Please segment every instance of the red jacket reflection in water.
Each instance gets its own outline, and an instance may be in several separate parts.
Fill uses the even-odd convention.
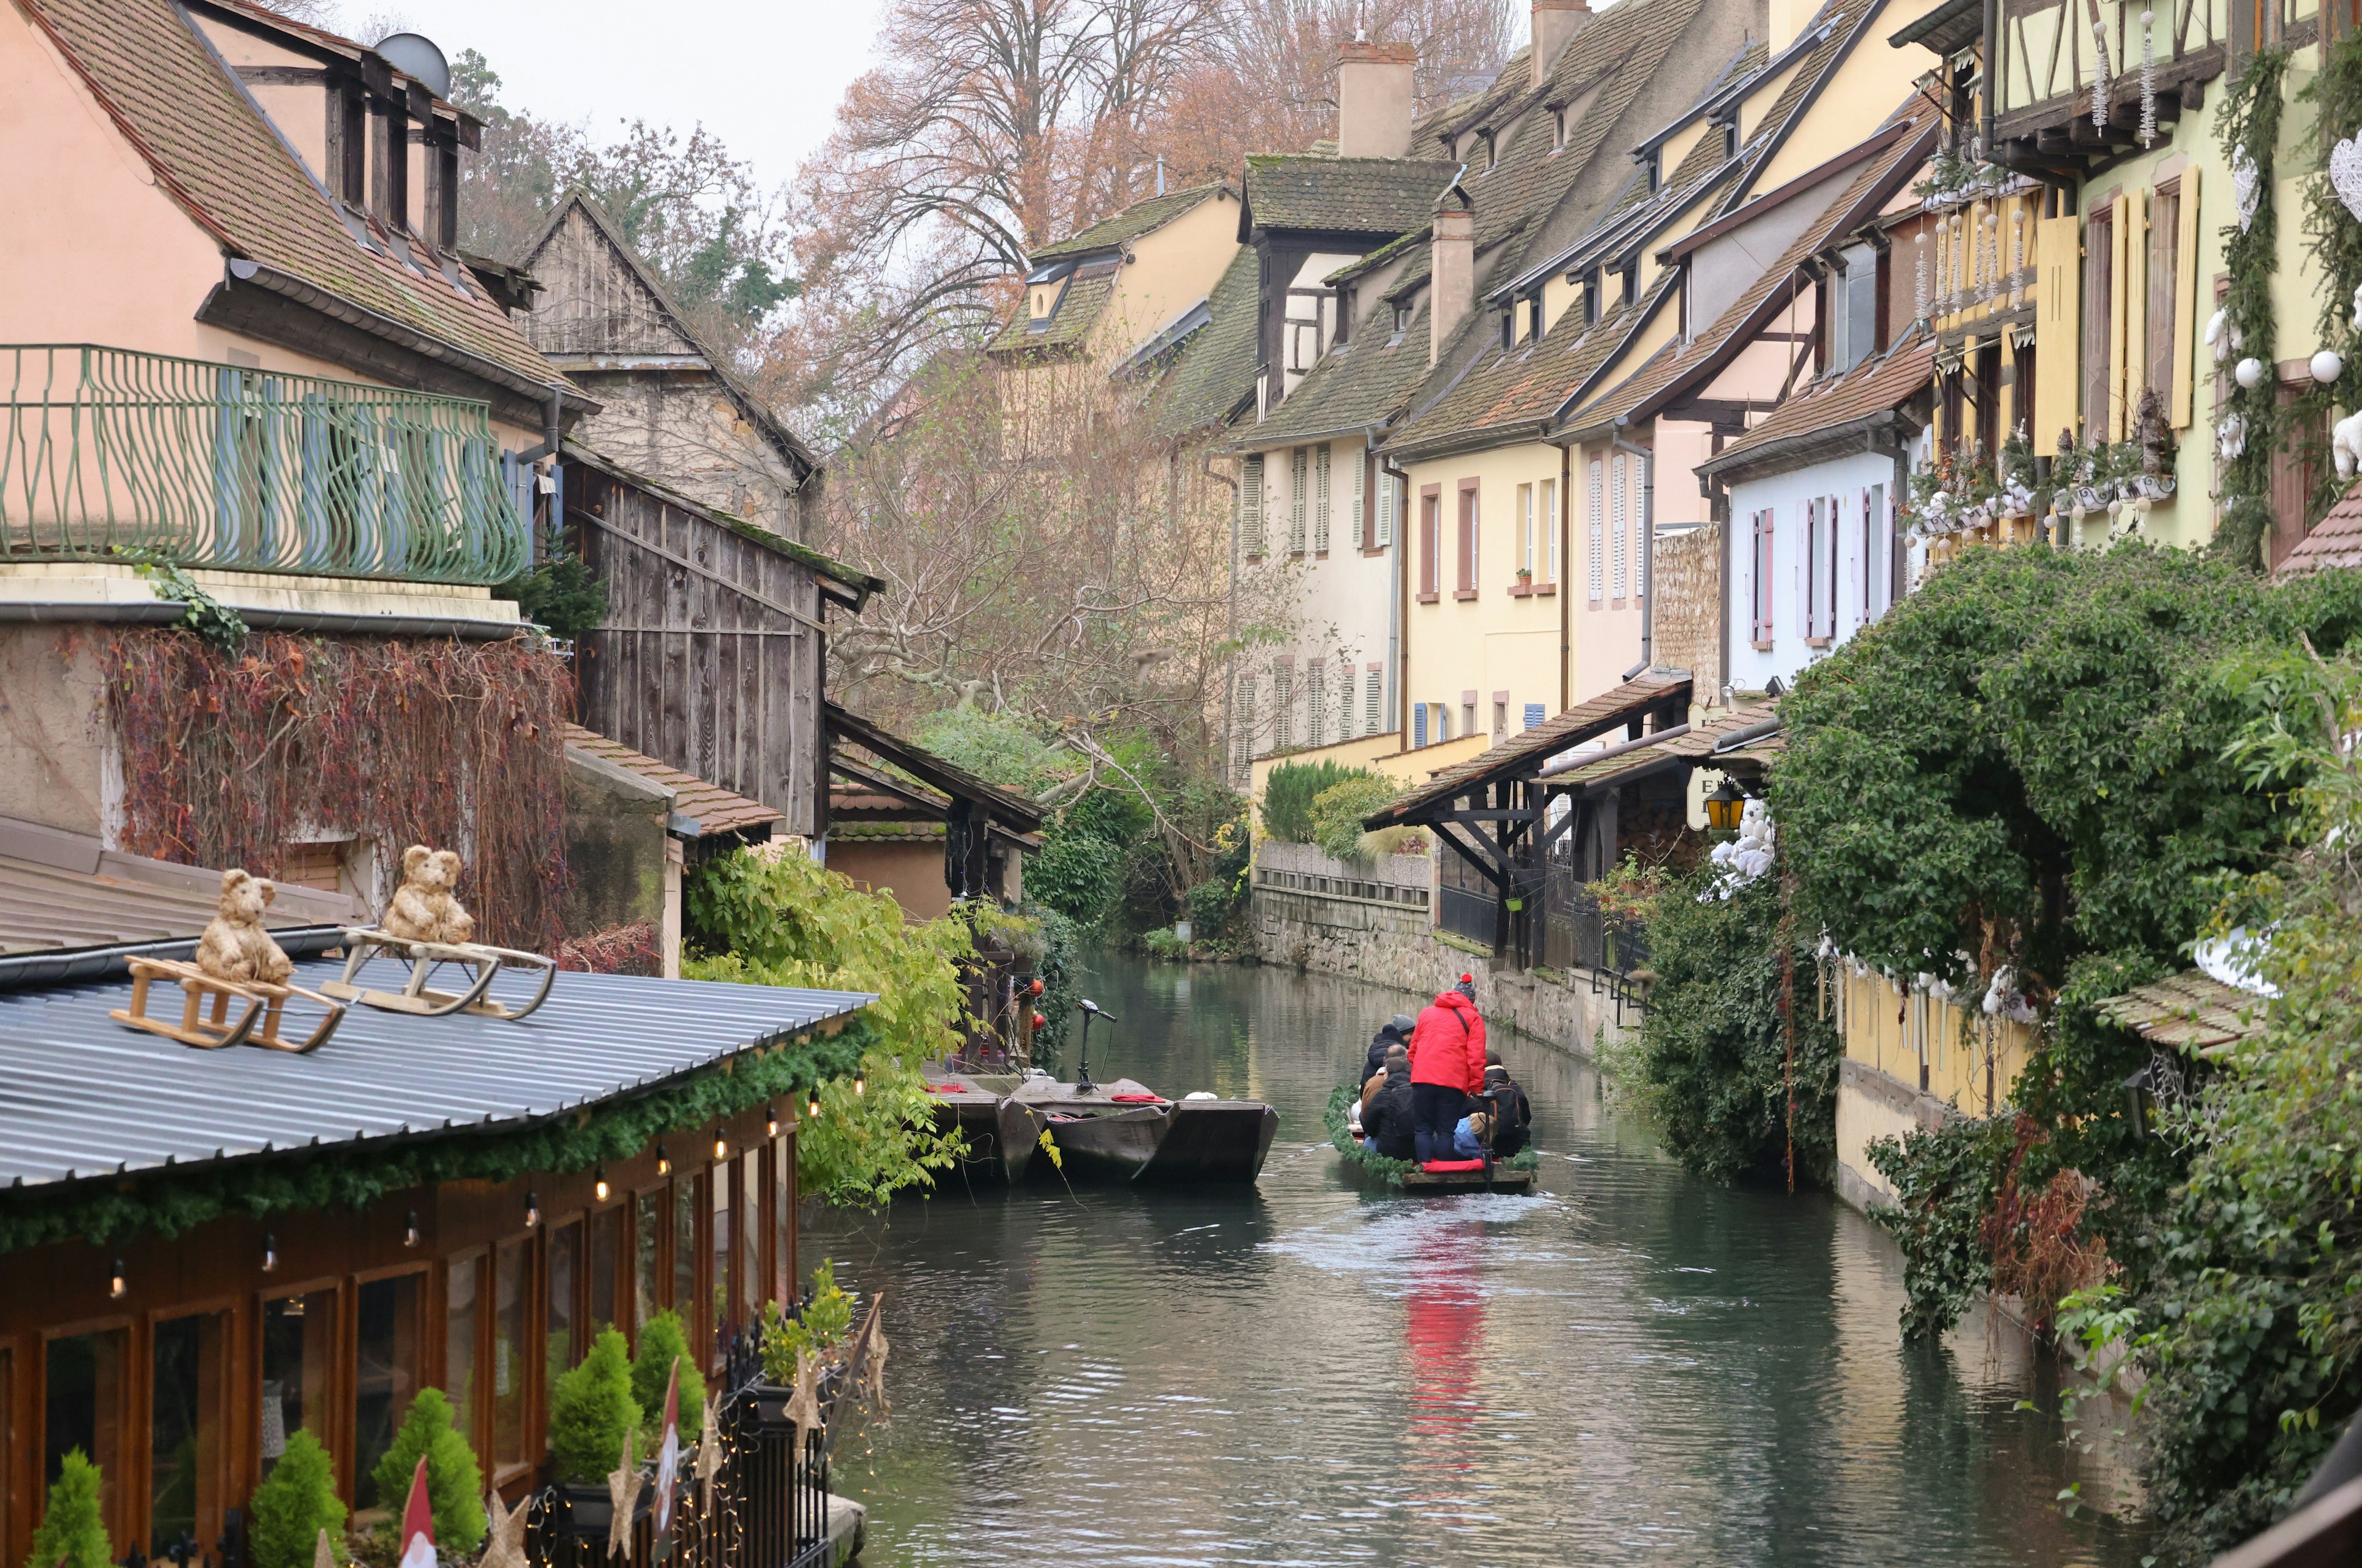
[[[1418,1016],[1408,1048],[1412,1082],[1454,1088],[1473,1095],[1483,1089],[1486,1054],[1485,1023],[1473,1000],[1455,990],[1446,990]]]
[[[1480,1235],[1473,1227],[1441,1228],[1420,1242],[1420,1256],[1412,1268],[1412,1291],[1407,1305],[1405,1338],[1410,1355],[1410,1426],[1423,1441],[1418,1462],[1424,1467],[1464,1469],[1472,1465],[1473,1429],[1480,1404],[1474,1393],[1476,1364],[1484,1332],[1485,1309],[1473,1263]],[[1438,1439],[1459,1440],[1439,1447]]]

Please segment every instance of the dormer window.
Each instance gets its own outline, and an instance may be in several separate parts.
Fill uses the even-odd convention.
[[[1515,308],[1506,308],[1500,314],[1500,347],[1505,353],[1515,346]]]
[[[1651,194],[1656,193],[1661,188],[1662,177],[1661,149],[1651,148],[1646,156],[1645,164],[1648,190]]]
[[[1621,303],[1628,307],[1638,304],[1639,273],[1638,258],[1628,261],[1619,270]]]
[[[1412,305],[1407,303],[1396,303],[1393,310],[1393,337],[1398,339],[1407,334],[1409,329],[1414,313]]]
[[[1735,115],[1732,119],[1724,122],[1722,128],[1724,142],[1724,155],[1727,161],[1735,160],[1739,156],[1742,145],[1739,127]]]
[[[1527,314],[1527,328],[1525,336],[1529,342],[1539,341],[1544,334],[1544,322],[1541,295],[1538,293],[1528,297],[1524,304]]]
[[[1488,172],[1497,165],[1497,149],[1496,134],[1491,128],[1485,128],[1478,133],[1482,147],[1483,160],[1485,171]]]
[[[1551,108],[1552,139],[1552,152],[1562,150],[1566,144],[1566,110],[1562,105]]]
[[[1597,323],[1601,313],[1602,296],[1602,280],[1599,272],[1595,269],[1584,277],[1583,283],[1583,301],[1584,319],[1586,326]]]

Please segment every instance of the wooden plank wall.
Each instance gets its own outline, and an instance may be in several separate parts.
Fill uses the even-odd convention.
[[[634,749],[779,810],[792,834],[817,833],[817,792],[824,764],[821,709],[823,654],[817,586],[811,569],[666,499],[584,465],[572,464],[566,476],[569,539],[609,591],[608,621],[577,644],[578,722]]]

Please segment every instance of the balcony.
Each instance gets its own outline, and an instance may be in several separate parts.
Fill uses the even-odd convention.
[[[530,530],[511,502],[486,403],[361,384],[84,345],[0,346],[0,382],[10,394],[0,409],[0,564],[146,558],[215,569],[488,586],[513,578],[530,559]]]
[[[2142,149],[2141,77],[2145,48],[2154,59],[2155,137],[2159,140],[2182,114],[2201,106],[2205,84],[2224,73],[2233,18],[2231,0],[2185,0],[2152,6],[2141,0],[2001,0],[1999,39],[1989,41],[1996,86],[1993,161],[2027,171],[2084,176]]]

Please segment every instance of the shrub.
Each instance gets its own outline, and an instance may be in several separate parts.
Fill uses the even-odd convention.
[[[583,1362],[559,1377],[552,1391],[550,1424],[551,1443],[558,1479],[573,1485],[600,1484],[617,1463],[626,1434],[639,1421],[641,1411],[635,1394],[626,1342],[621,1332],[611,1327],[599,1332]]]
[[[677,1357],[679,1369],[678,1419],[682,1432],[693,1435],[700,1430],[705,1386],[689,1348],[678,1312],[668,1309],[656,1315],[640,1330],[638,1352],[631,1365],[631,1391],[638,1404],[652,1444],[661,1441],[665,1397],[670,1372]]]
[[[113,1568],[111,1547],[101,1512],[101,1472],[77,1446],[65,1454],[58,1479],[50,1486],[43,1522],[35,1535],[27,1568]]]
[[[457,1426],[449,1401],[441,1390],[425,1386],[414,1397],[391,1446],[371,1473],[378,1505],[392,1511],[389,1528],[396,1531],[420,1456],[427,1459],[427,1485],[437,1546],[445,1553],[472,1553],[487,1533],[483,1475],[476,1455]]]
[[[311,1568],[320,1532],[325,1529],[338,1562],[345,1560],[344,1533],[347,1507],[337,1496],[330,1455],[309,1429],[300,1429],[288,1436],[285,1450],[251,1497],[248,1523],[249,1559],[255,1568]]]
[[[765,1304],[761,1351],[766,1375],[773,1383],[784,1385],[792,1382],[800,1355],[822,1353],[846,1341],[854,1327],[854,1297],[835,1284],[832,1260],[824,1260],[812,1273],[810,1297],[799,1319],[789,1319],[774,1301]]]
[[[1320,793],[1352,777],[1377,778],[1364,769],[1342,767],[1331,761],[1314,764],[1282,763],[1273,767],[1267,777],[1261,805],[1263,830],[1266,836],[1286,842],[1313,844],[1316,831],[1312,814],[1313,801]]]
[[[1397,782],[1374,772],[1354,770],[1312,797],[1309,811],[1313,842],[1326,854],[1340,860],[1352,858],[1363,853],[1365,835],[1362,824],[1364,818],[1399,798],[1403,791]]]

